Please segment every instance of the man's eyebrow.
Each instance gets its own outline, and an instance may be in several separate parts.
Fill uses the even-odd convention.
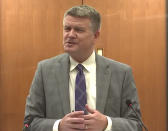
[[[64,24],[63,28],[71,28],[71,26],[65,25]]]
[[[85,27],[80,26],[76,26],[73,28],[81,29],[85,29]]]
[[[62,25],[65,27],[69,27],[69,25]]]

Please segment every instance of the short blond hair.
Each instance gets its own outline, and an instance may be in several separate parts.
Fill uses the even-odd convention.
[[[92,7],[85,5],[81,5],[79,6],[75,6],[66,11],[64,15],[64,18],[69,15],[70,16],[83,18],[87,18],[90,19],[91,23],[92,29],[94,33],[100,30],[101,22],[101,17],[98,11]]]

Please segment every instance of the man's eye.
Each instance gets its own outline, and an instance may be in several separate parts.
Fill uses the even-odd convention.
[[[76,29],[77,32],[84,32],[84,30],[82,29]]]
[[[65,27],[64,30],[66,31],[70,31],[72,29],[68,27]]]

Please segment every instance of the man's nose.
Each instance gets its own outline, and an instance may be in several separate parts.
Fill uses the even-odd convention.
[[[69,31],[69,37],[71,37],[75,38],[77,35],[75,31],[75,29],[74,31],[73,29]]]

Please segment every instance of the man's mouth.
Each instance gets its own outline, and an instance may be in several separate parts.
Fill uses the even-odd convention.
[[[69,47],[70,47],[76,44],[76,42],[72,41],[69,41],[65,42],[64,46]]]
[[[67,45],[72,45],[76,44],[76,42],[72,41],[68,41],[64,43]]]

